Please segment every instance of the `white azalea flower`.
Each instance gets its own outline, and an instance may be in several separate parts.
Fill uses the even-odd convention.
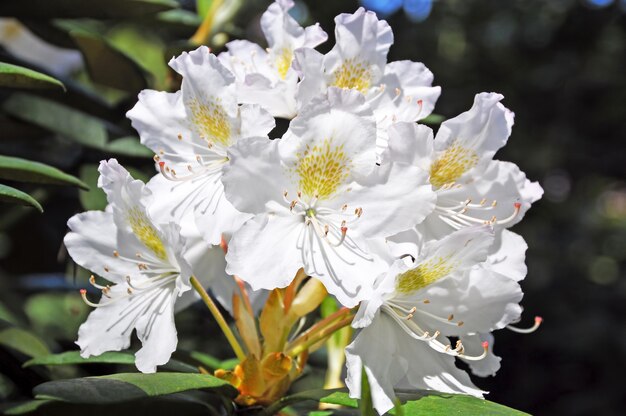
[[[47,42],[34,34],[25,26],[15,19],[9,18],[0,18],[0,46],[16,57],[31,64],[35,65],[47,71],[56,76],[68,76],[83,66],[82,56],[79,51],[70,49],[62,48]]]
[[[424,118],[431,113],[441,91],[440,87],[432,87],[433,75],[422,63],[407,61],[399,61],[387,63],[387,55],[393,40],[393,33],[386,21],[377,19],[375,13],[360,8],[353,14],[340,14],[335,18],[336,26],[335,31],[336,45],[325,56],[310,48],[303,48],[297,51],[294,66],[299,72],[302,79],[298,92],[298,100],[302,103],[308,103],[312,97],[325,92],[329,86],[356,90],[364,94],[374,110],[378,129],[378,140],[379,152],[387,146],[387,128],[397,121],[413,122]]]
[[[219,55],[220,61],[235,74],[239,90],[239,102],[263,105],[273,116],[291,119],[297,114],[296,92],[298,80],[298,75],[292,68],[295,50],[302,47],[313,48],[327,40],[327,34],[316,24],[303,29],[289,14],[289,10],[294,6],[294,2],[290,0],[278,0],[271,4],[261,18],[261,27],[269,47],[265,50],[255,43],[243,40],[232,41],[227,44],[228,51]]]
[[[441,238],[454,230],[473,225],[488,222],[498,228],[509,227],[520,221],[533,202],[539,199],[543,192],[537,182],[530,182],[514,163],[492,160],[496,151],[506,144],[513,124],[513,113],[498,102],[504,97],[494,93],[483,93],[476,96],[473,107],[468,111],[443,123],[434,139],[431,129],[425,126],[406,123],[398,123],[391,127],[389,132],[390,138],[388,151],[383,155],[384,159],[417,165],[430,173],[429,180],[437,193],[437,205],[435,210],[418,228],[424,239]]]
[[[383,238],[414,226],[432,211],[434,195],[426,181],[426,173],[415,167],[400,163],[391,163],[377,168],[375,145],[376,130],[372,112],[359,92],[332,88],[327,96],[316,99],[292,121],[288,131],[281,140],[253,139],[240,141],[229,149],[230,164],[226,167],[223,180],[227,197],[237,209],[255,215],[233,235],[227,256],[227,272],[239,276],[254,288],[270,289],[286,286],[301,266],[308,275],[321,279],[329,292],[337,297],[342,304],[351,307],[366,297],[376,276],[386,268],[386,263],[369,249],[368,238]]]
[[[346,381],[352,397],[359,397],[361,372],[364,367],[371,386],[374,405],[381,415],[393,407],[394,389],[424,389],[450,393],[469,394],[480,398],[484,393],[473,385],[467,374],[455,366],[455,357],[474,362],[489,358],[488,344],[472,335],[501,328],[517,317],[522,293],[517,283],[477,266],[486,260],[489,248],[493,242],[493,234],[490,225],[459,230],[440,240],[435,240],[422,244],[414,264],[409,265],[403,260],[396,261],[387,272],[379,278],[372,297],[362,303],[353,322],[354,328],[362,328],[346,351],[348,377]],[[455,346],[450,345],[449,336],[460,337]]]
[[[80,328],[77,343],[81,348],[81,356],[85,357],[129,348],[131,332],[135,329],[143,347],[136,353],[136,367],[143,372],[155,372],[156,366],[167,363],[177,344],[177,335],[174,323],[174,312],[194,300],[188,281],[195,268],[201,272],[197,277],[202,280],[211,277],[216,272],[207,261],[214,259],[209,246],[201,240],[187,241],[181,236],[179,227],[174,223],[156,224],[146,210],[152,199],[151,193],[141,181],[136,180],[114,159],[101,163],[99,185],[106,192],[109,204],[106,211],[90,211],[75,215],[68,222],[70,231],[63,240],[70,255],[76,263],[109,281],[112,285],[98,285],[93,275],[90,282],[103,293],[98,305],[87,300],[86,291],[81,291],[86,302],[96,308]]]
[[[231,233],[249,217],[241,214],[224,198],[221,180],[222,168],[228,163],[227,149],[242,137],[266,135],[274,126],[274,119],[258,105],[238,105],[236,99],[236,87],[234,77],[205,46],[194,51],[185,53],[170,61],[170,66],[183,76],[182,90],[174,93],[145,90],[140,93],[138,103],[127,114],[133,126],[140,134],[141,142],[156,153],[155,159],[162,174],[151,181],[151,187],[168,196],[157,200],[152,210],[170,214],[181,226],[184,235],[193,234],[197,228],[208,242],[219,245],[223,233]]]

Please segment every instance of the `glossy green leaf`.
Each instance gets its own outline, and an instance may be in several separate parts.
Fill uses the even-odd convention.
[[[89,185],[89,191],[79,191],[79,199],[82,205],[85,210],[104,210],[108,202],[106,195],[102,189],[97,186],[98,179],[99,177],[98,166],[90,164],[81,166],[80,171],[80,179]]]
[[[399,404],[388,413],[393,415],[416,416],[426,415],[431,416],[469,415],[508,416],[522,416],[528,414],[499,404],[469,396],[431,392],[397,393]],[[304,401],[312,401],[343,406],[354,409],[359,408],[358,400],[350,398],[345,388],[335,390],[311,390],[287,396],[276,402],[263,411],[262,415],[268,416],[274,414],[283,408]],[[360,414],[365,414],[361,408]]]
[[[56,168],[40,163],[19,158],[0,155],[0,178],[18,181],[36,183],[58,184],[63,185],[73,185],[85,189],[89,189],[87,185],[76,177],[65,173]]]
[[[430,125],[437,125],[441,123],[447,119],[444,116],[438,114],[434,114],[434,113],[419,121],[422,123]]]
[[[43,212],[43,208],[35,199],[28,194],[11,187],[4,185],[0,184],[0,202],[4,202],[23,205],[31,206],[35,208],[40,212]]]
[[[53,354],[37,357],[24,363],[22,367],[27,367],[41,365],[72,365],[95,364],[106,364],[135,365],[135,357],[133,353],[129,352],[106,352],[98,356],[92,356],[88,358],[81,357],[79,351],[69,351],[58,354]],[[158,368],[162,370],[187,373],[198,373],[197,367],[175,360],[171,360],[166,364]]]
[[[124,137],[112,141],[107,144],[104,150],[114,153],[127,156],[138,157],[152,157],[155,155],[151,150],[144,146],[139,142],[139,138],[135,137]]]
[[[341,389],[328,390],[326,389],[318,389],[314,390],[310,390],[283,397],[282,398],[266,408],[261,414],[265,416],[273,415],[285,407],[304,401],[312,401],[324,403],[340,405],[355,408],[359,407],[358,406],[357,400],[349,398],[347,394]]]
[[[98,356],[92,356],[88,358],[82,358],[79,351],[69,351],[58,354],[53,354],[40,356],[32,359],[24,363],[22,367],[27,367],[41,365],[61,365],[84,364],[101,363],[134,365],[135,361],[135,357],[131,353],[117,352],[106,352]]]
[[[100,36],[82,31],[72,31],[71,35],[79,47],[85,59],[87,69],[92,80],[96,83],[126,91],[136,93],[147,86],[146,80],[143,71],[134,60],[124,53],[115,48]]]
[[[15,117],[51,131],[56,132],[81,144],[92,147],[103,148],[107,145],[108,135],[103,121],[79,111],[50,100],[24,93],[13,94],[2,104],[2,108],[8,113]]]
[[[237,390],[225,381],[209,375],[201,374],[173,373],[162,372],[153,374],[131,373],[123,373],[104,376],[52,381],[36,386],[33,391],[37,399],[51,399],[64,401],[72,403],[92,403],[97,404],[116,403],[148,397],[165,395],[193,390],[211,390],[221,395],[233,398],[238,394]]]
[[[112,18],[126,18],[157,13],[177,7],[177,3],[171,0],[55,0],[22,0],[18,1],[0,1],[0,16],[22,17],[32,19],[69,18],[79,18],[86,17],[107,19]]]
[[[43,89],[48,88],[58,88],[65,89],[63,83],[54,78],[42,73],[23,67],[6,63],[0,62],[0,87],[17,88]]]
[[[401,404],[400,407],[404,416],[430,415],[435,416],[464,415],[514,416],[523,416],[528,414],[496,403],[470,396],[462,395],[439,393],[434,392],[432,393],[423,392],[410,394],[396,393]],[[388,414],[400,416],[397,409],[392,409]]]
[[[48,348],[44,342],[31,332],[15,327],[10,327],[0,331],[0,346],[8,347],[30,357],[36,357],[46,355],[50,353]]]
[[[3,412],[6,415],[19,415],[31,413],[37,411],[41,407],[48,403],[54,402],[51,400],[32,400],[25,402],[10,408]]]
[[[68,403],[55,400],[33,400],[11,407],[2,414],[9,415],[22,415],[26,414],[52,416],[83,416],[87,414],[91,416],[132,415],[169,416],[176,414],[187,416],[217,416],[221,414],[216,411],[214,407],[207,403],[206,397],[201,396],[196,392],[187,392],[155,397],[148,397],[143,399],[109,404],[80,404]]]

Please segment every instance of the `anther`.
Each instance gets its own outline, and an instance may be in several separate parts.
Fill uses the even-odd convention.
[[[425,304],[429,304],[430,302],[430,300],[428,299],[426,299],[422,302]]]
[[[341,208],[342,211],[345,211],[348,207],[347,203],[346,205],[345,203]]]
[[[462,327],[464,324],[464,322],[463,321],[459,321],[457,324],[458,327]]]
[[[399,88],[395,88],[395,93],[398,97],[401,93],[401,90]]]
[[[447,319],[448,321],[452,321],[454,319],[454,315],[452,314],[450,314]]]
[[[182,140],[183,136],[182,138],[182,134],[179,133],[177,136],[178,140]]]
[[[105,272],[109,272],[109,268],[106,266],[103,267],[103,268]]]
[[[127,293],[128,295],[132,295],[133,293],[131,288],[127,288]]]
[[[360,207],[359,207],[355,209],[355,215],[360,218],[363,212],[363,209]]]
[[[119,252],[116,250],[114,250],[113,253],[114,257],[119,257]]]

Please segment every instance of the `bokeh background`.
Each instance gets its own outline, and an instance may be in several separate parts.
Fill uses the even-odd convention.
[[[626,2],[619,0],[513,0],[365,1],[366,5],[386,16],[396,36],[389,60],[409,59],[423,62],[435,73],[435,84],[444,87],[435,112],[449,118],[469,108],[477,91],[496,91],[505,95],[504,104],[516,113],[513,135],[496,157],[517,163],[532,180],[538,180],[545,189],[544,198],[533,206],[523,222],[512,229],[527,238],[528,275],[524,283],[525,324],[531,325],[533,316],[543,315],[544,325],[532,336],[498,331],[494,350],[504,359],[497,377],[477,380],[478,385],[490,391],[489,399],[536,415],[619,415],[625,407],[626,333],[626,59]],[[187,42],[200,23],[195,4],[207,8],[210,2],[178,1],[179,9],[155,13],[130,9],[110,12],[87,10],[75,12],[52,6],[50,11],[26,6],[43,2],[24,0],[0,5],[0,16],[13,17],[48,42],[73,51],[54,68],[51,59],[35,61],[8,40],[15,38],[15,20],[0,20],[0,61],[24,64],[55,75],[66,84],[67,92],[0,89],[0,153],[48,163],[95,185],[95,166],[100,159],[114,156],[134,169],[133,174],[146,178],[154,174],[150,154],[138,147],[124,112],[133,105],[140,88],[177,89],[177,80],[164,65],[173,54],[194,47]],[[53,352],[71,349],[77,326],[88,313],[75,289],[84,285],[85,273],[71,266],[61,246],[66,220],[74,213],[103,206],[97,189],[87,192],[68,187],[19,184],[44,205],[43,215],[31,208],[0,204],[0,319],[33,330]],[[224,10],[208,42],[218,52],[228,40],[245,37],[263,43],[257,20],[269,1],[242,1],[232,10]],[[0,401],[26,397],[43,376],[40,372],[20,369],[21,353],[0,346]],[[304,23],[318,22],[332,36],[320,49],[326,52],[333,44],[334,15],[353,11],[361,4],[349,0],[315,1],[298,1],[293,14]],[[179,316],[181,346],[203,346],[218,356],[228,354],[197,329],[199,324],[211,331],[211,320],[202,308],[192,308]],[[62,0],[50,4],[72,3]]]

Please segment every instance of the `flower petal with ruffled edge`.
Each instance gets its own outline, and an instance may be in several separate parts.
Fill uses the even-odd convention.
[[[244,136],[267,134],[274,126],[274,119],[258,105],[237,105],[235,78],[205,46],[194,51],[185,53],[169,62],[171,66],[183,76],[182,90],[174,94],[147,90],[141,92],[136,106],[126,114],[139,133],[142,142],[156,153],[155,158],[164,180],[153,180],[150,185],[155,193],[169,196],[157,200],[152,209],[164,212],[169,211],[173,220],[181,224],[185,236],[195,232],[196,221],[204,239],[213,244],[219,244],[223,233],[230,233],[240,226],[249,216],[243,215],[224,198],[221,180],[222,168],[228,161],[226,154],[228,147]]]
[[[239,101],[243,103],[261,104],[275,117],[287,118],[291,119],[297,114],[296,91],[298,80],[298,75],[292,68],[295,50],[302,47],[313,48],[327,40],[327,34],[316,24],[305,28],[301,27],[289,13],[295,3],[290,0],[277,0],[268,7],[267,11],[263,13],[260,24],[268,44],[267,51],[252,42],[238,40],[227,44],[228,51],[218,55],[221,62],[235,74],[237,80]]]
[[[493,369],[495,364],[487,344],[482,341],[475,345],[475,333],[486,333],[504,326],[519,316],[521,291],[514,280],[492,272],[483,267],[494,239],[491,226],[463,228],[440,240],[419,243],[415,261],[397,260],[386,273],[378,277],[370,298],[362,302],[352,324],[356,328],[362,328],[351,345],[346,350],[348,373],[347,383],[352,397],[360,397],[360,369],[364,366],[371,384],[374,403],[381,413],[392,407],[395,388],[428,389],[453,393],[471,394],[481,397],[483,392],[473,386],[465,373],[455,367],[454,357],[473,362],[484,359],[490,360],[484,367],[477,366],[477,371]],[[466,347],[461,339],[455,346],[450,345],[447,336],[461,337],[472,344]]]
[[[336,87],[355,90],[365,95],[374,112],[378,128],[377,139],[379,158],[388,144],[387,128],[394,123],[400,121],[414,122],[424,118],[430,114],[441,91],[440,87],[432,87],[433,75],[422,63],[403,61],[387,63],[387,55],[393,40],[393,33],[386,21],[378,19],[374,13],[360,8],[353,14],[340,14],[335,19],[336,26],[335,31],[336,44],[325,56],[311,49],[303,48],[296,51],[295,56],[294,68],[298,70],[301,80],[298,89],[297,99],[301,106],[316,96],[325,93],[329,87]]]
[[[270,219],[259,219],[255,224],[275,223],[286,228],[282,233],[278,228],[273,230],[278,236],[268,236],[250,221],[233,235],[227,259],[229,273],[236,274],[255,288],[270,289],[287,285],[299,267],[303,267],[306,273],[321,280],[343,305],[352,306],[367,296],[374,278],[387,267],[385,261],[370,249],[367,239],[380,237],[411,228],[428,214],[433,202],[433,196],[424,174],[418,168],[400,164],[382,168],[376,167],[375,126],[372,112],[359,92],[332,88],[327,97],[316,98],[292,121],[288,131],[280,141],[252,139],[238,143],[229,152],[230,164],[225,170],[224,179],[226,195],[237,209]],[[276,238],[286,239],[289,249],[280,241],[281,253],[290,268],[284,270],[280,276],[275,275],[276,259],[267,249],[277,244]],[[257,251],[252,244],[264,247],[259,256],[246,265],[246,253]]]
[[[76,262],[110,281],[114,285],[99,285],[94,276],[90,280],[91,284],[103,292],[98,305],[87,300],[86,291],[81,291],[86,302],[96,308],[80,328],[77,344],[81,347],[81,356],[87,357],[108,351],[126,349],[130,344],[130,336],[135,328],[143,347],[137,353],[136,365],[141,372],[154,372],[157,366],[166,363],[175,349],[177,341],[173,318],[174,306],[179,296],[191,289],[187,281],[199,264],[197,259],[209,250],[209,246],[197,237],[193,244],[181,237],[180,227],[174,223],[156,224],[147,211],[152,199],[151,191],[140,181],[134,180],[127,171],[113,159],[101,163],[99,185],[107,195],[109,206],[106,212],[90,212],[79,214],[68,221],[71,232],[64,238],[69,254]]]

